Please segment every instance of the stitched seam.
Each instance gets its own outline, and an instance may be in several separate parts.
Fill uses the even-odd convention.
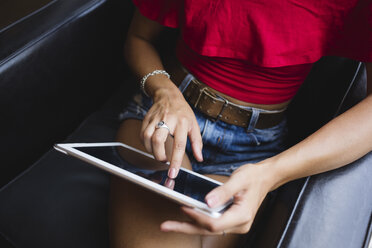
[[[337,109],[333,117],[335,117],[340,114],[341,109],[344,102],[349,94],[350,91],[358,75],[362,65],[362,62],[359,62],[358,66],[354,75],[347,90],[346,91]]]
[[[4,32],[14,26],[18,24],[32,16],[42,11],[47,8],[51,5],[57,2],[57,0],[53,0],[53,1],[48,3],[40,8],[34,11],[23,17],[12,23],[8,25],[2,29],[1,28],[0,33]]]
[[[85,13],[90,12],[99,7],[106,1],[102,0],[98,0],[93,3],[90,3],[91,6],[87,9],[78,14],[71,17],[62,22],[44,33],[43,33],[38,37],[32,40],[14,52],[10,55],[6,57],[0,62],[0,66],[2,66],[22,53],[26,50],[40,42],[49,36],[52,35],[69,23],[77,19],[78,19],[85,14]],[[85,5],[81,7],[79,8],[81,9],[85,9],[88,4]],[[100,3],[99,5],[97,4]]]
[[[15,243],[7,236],[1,231],[0,232],[0,233],[5,240],[7,240],[11,245],[12,243],[12,246],[16,247]]]
[[[307,187],[310,177],[307,177],[305,182],[300,192],[295,204],[291,212],[291,214],[288,220],[285,228],[278,243],[277,247],[281,247],[285,237],[288,231],[290,225],[301,200],[302,200],[303,195],[305,190]]]

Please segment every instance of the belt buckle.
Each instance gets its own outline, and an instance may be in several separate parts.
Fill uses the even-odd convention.
[[[219,120],[222,116],[222,113],[227,106],[228,106],[230,102],[226,99],[220,96],[216,95],[219,99],[211,95],[209,96],[212,97],[213,101],[218,101],[223,100],[224,102],[217,116],[214,118],[212,119],[215,121]],[[208,89],[208,87],[203,87],[203,88],[199,90],[199,94],[195,103],[194,104],[194,108],[197,108],[201,98],[203,94],[207,94],[208,96],[207,92],[209,92]]]

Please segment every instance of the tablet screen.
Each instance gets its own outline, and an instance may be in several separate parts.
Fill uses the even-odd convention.
[[[76,149],[106,162],[110,164],[114,165],[159,184],[163,186],[202,202],[204,203],[205,196],[213,189],[219,185],[183,170],[180,170],[178,176],[174,179],[167,178],[167,169],[156,170],[146,169],[146,165],[136,166],[130,164],[123,159],[119,154],[121,154],[118,149],[126,149],[119,146],[102,146],[100,147],[73,147]]]

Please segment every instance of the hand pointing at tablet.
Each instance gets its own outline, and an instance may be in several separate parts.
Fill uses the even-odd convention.
[[[153,80],[154,84],[160,81],[163,87],[157,88],[152,92],[153,98],[153,104],[142,122],[141,135],[140,135],[144,145],[149,152],[153,153],[156,159],[160,161],[170,161],[170,166],[168,174],[169,178],[176,178],[185,153],[187,138],[191,139],[190,140],[194,156],[200,163],[203,159],[202,154],[202,141],[199,128],[194,113],[184,98],[182,94],[169,79],[165,78],[162,80]],[[166,142],[169,142],[170,150],[167,155]],[[171,139],[166,140],[170,136],[174,137]],[[169,88],[164,86],[169,84]]]

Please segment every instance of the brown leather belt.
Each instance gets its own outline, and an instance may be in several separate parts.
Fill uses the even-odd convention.
[[[194,107],[207,116],[214,120],[220,120],[227,123],[242,127],[248,127],[252,114],[252,110],[246,109],[239,105],[233,103],[211,91],[209,87],[194,78],[183,92],[185,99],[188,100],[189,104]],[[280,123],[284,118],[285,110],[277,112],[267,112],[269,113],[260,112],[255,128],[264,129],[272,127]],[[177,68],[177,70],[171,70],[173,80],[176,84],[180,84],[187,74],[186,70],[182,68]]]

